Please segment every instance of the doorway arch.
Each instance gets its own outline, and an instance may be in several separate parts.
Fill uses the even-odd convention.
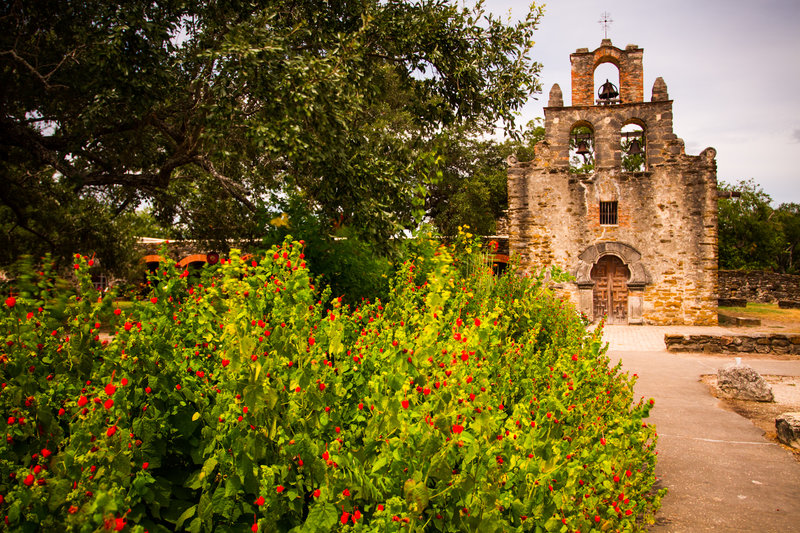
[[[627,324],[628,318],[628,283],[631,272],[618,256],[606,255],[599,259],[592,268],[590,276],[594,282],[593,293],[593,314],[595,318],[605,316],[608,324]]]
[[[585,249],[578,257],[578,263],[574,271],[575,281],[578,288],[579,304],[579,310],[593,320],[601,318],[605,313],[598,315],[595,305],[595,287],[601,274],[595,270],[595,266],[602,263],[606,257],[614,257],[615,259],[606,259],[606,268],[609,262],[614,262],[615,268],[621,271],[617,276],[625,276],[624,289],[620,290],[625,294],[627,306],[625,314],[627,324],[643,324],[644,289],[651,281],[651,277],[641,261],[641,254],[634,248],[627,244],[619,242],[605,242],[592,245]],[[615,260],[620,262],[627,269],[627,273],[617,264]],[[605,307],[609,309],[613,308],[613,303]],[[621,302],[622,294],[616,298]]]

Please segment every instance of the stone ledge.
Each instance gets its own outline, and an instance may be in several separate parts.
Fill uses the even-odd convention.
[[[668,334],[663,337],[668,352],[724,353],[750,353],[784,355],[800,355],[800,334],[767,334],[735,335],[684,335]]]
[[[719,325],[739,327],[754,326],[761,326],[761,320],[757,318],[752,318],[732,316],[727,315],[720,313],[718,317],[718,321]]]
[[[718,298],[718,306],[725,307],[742,307],[742,308],[746,307],[747,301],[745,298]]]

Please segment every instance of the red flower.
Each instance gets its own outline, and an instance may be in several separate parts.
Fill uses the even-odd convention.
[[[114,406],[114,401],[111,399],[107,399],[104,403],[104,404],[105,409],[109,409]]]
[[[384,506],[383,504],[379,504],[377,507],[377,511],[382,511],[384,510]]]
[[[222,366],[225,367],[230,363],[230,360],[226,359],[223,359],[221,362]]]
[[[340,519],[340,520],[343,525],[347,523],[349,519],[350,515],[348,512],[344,511],[343,512]]]
[[[116,432],[117,430],[117,426],[112,426],[107,430],[106,435],[109,437],[113,436]]]
[[[105,393],[110,396],[114,394],[116,391],[116,387],[113,383],[109,383],[105,388]]]
[[[143,462],[142,466],[143,467],[141,468],[146,470],[149,466],[149,462]]]
[[[312,337],[311,336],[308,340],[309,345],[313,346],[315,343],[315,339]]]
[[[5,300],[6,305],[11,308],[13,308],[14,307],[16,303],[16,300],[12,295]]]
[[[284,486],[280,485],[279,484],[276,488],[276,490],[278,494],[282,493],[285,489]]]
[[[263,496],[259,496],[259,497],[254,503],[259,506],[263,505],[265,502],[265,500]]]
[[[114,314],[118,316],[121,314],[121,310],[120,308],[117,308],[114,310]]]
[[[154,296],[150,298],[151,303],[156,304],[158,302],[158,298]]]
[[[46,459],[50,457],[51,453],[51,451],[45,448],[41,450],[41,455]]]
[[[254,523],[251,528],[251,530],[253,533],[257,533],[259,529],[259,527],[257,523]]]
[[[88,399],[85,397],[87,396],[81,396],[78,401],[78,406],[81,407],[85,406],[88,403]]]
[[[409,401],[407,400],[402,400],[401,404],[404,409],[408,409],[409,405]]]
[[[344,489],[342,493],[344,496],[349,497],[351,494],[349,490],[350,489]]]
[[[30,486],[33,484],[34,480],[35,479],[33,474],[28,474],[24,480],[23,482],[26,486]]]
[[[319,498],[321,494],[321,493],[320,489],[316,489],[313,493],[313,495],[315,498]]]
[[[457,424],[456,424],[452,426],[452,432],[456,434],[459,434],[463,432],[464,428],[464,426]]]
[[[352,517],[353,523],[357,523],[355,522],[360,519],[362,515],[358,509],[356,509],[353,514]]]

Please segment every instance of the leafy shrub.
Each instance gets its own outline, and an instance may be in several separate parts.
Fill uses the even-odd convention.
[[[244,262],[234,250],[229,261],[207,270],[201,282],[190,286],[187,273],[171,266],[156,274],[158,283],[151,297],[116,313],[111,295],[98,296],[85,274],[87,258],[75,260],[81,286],[58,321],[49,314],[49,275],[42,271],[37,292],[9,297],[3,305],[0,409],[5,437],[0,444],[0,513],[12,531],[101,529],[217,531],[577,531],[642,529],[660,503],[660,494],[653,491],[655,431],[644,422],[653,401],[632,403],[633,380],[608,364],[598,333],[588,334],[571,306],[552,297],[539,278],[508,275],[497,279],[475,259],[475,244],[463,238],[453,248],[423,239],[410,244],[408,259],[397,269],[389,298],[351,307],[314,289],[300,243],[288,239],[261,259]],[[109,340],[98,333],[104,326],[113,332]]]

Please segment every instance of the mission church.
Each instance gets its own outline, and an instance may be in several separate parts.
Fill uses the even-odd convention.
[[[717,191],[715,149],[707,148],[695,156],[685,154],[684,142],[673,133],[672,104],[663,78],[656,78],[649,103],[644,101],[642,49],[632,44],[620,50],[605,38],[593,52],[583,47],[571,55],[571,105],[566,106],[558,83],[552,87],[545,113],[545,139],[536,145],[534,160],[525,163],[509,157],[508,182],[508,240],[510,253],[516,256],[524,269],[530,271],[554,265],[574,275],[574,281],[556,287],[556,291],[573,302],[591,321],[606,317],[607,323],[669,325],[676,324],[715,325],[717,321]],[[609,62],[619,69],[619,87],[608,81],[595,90],[595,68]]]

